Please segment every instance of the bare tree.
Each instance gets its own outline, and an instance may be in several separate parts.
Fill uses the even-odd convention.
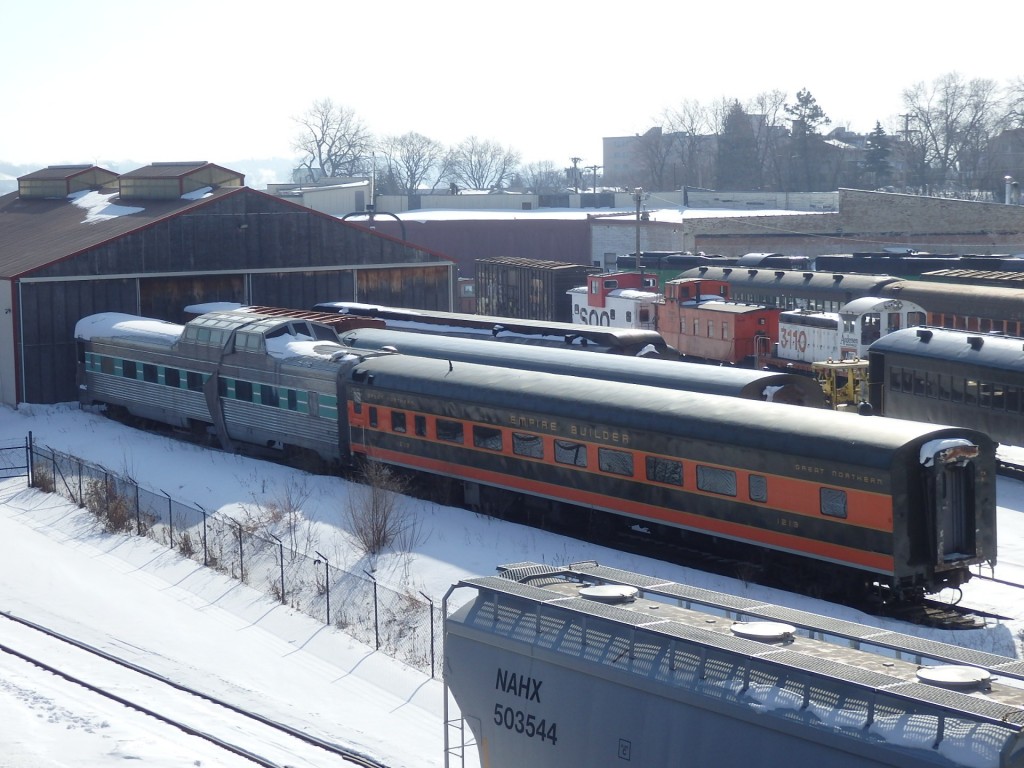
[[[563,171],[557,167],[553,161],[548,160],[528,164],[523,166],[520,171],[524,186],[538,194],[555,193],[565,188],[565,176]]]
[[[486,190],[503,188],[515,176],[520,160],[519,153],[510,148],[504,148],[495,142],[481,140],[476,137],[469,137],[448,152],[446,157],[447,177],[461,188],[468,189]]]
[[[386,137],[381,143],[379,149],[383,157],[386,174],[398,188],[392,191],[413,195],[431,176],[437,177],[445,155],[445,148],[441,143],[415,132],[409,132],[399,136]]]
[[[294,119],[300,128],[293,141],[292,148],[304,154],[301,164],[309,179],[367,175],[370,170],[373,142],[372,135],[352,109],[336,104],[328,98],[316,102],[303,116]]]
[[[993,80],[978,78],[967,81],[960,74],[953,72],[938,78],[930,85],[920,82],[902,92],[908,124],[906,138],[934,182],[942,184],[952,180],[969,187],[975,183],[984,148],[993,134],[994,128],[1003,118],[997,85]]]
[[[708,151],[709,135],[712,131],[710,109],[697,101],[688,99],[683,101],[677,108],[666,110],[664,116],[665,127],[676,137],[676,147],[681,165],[680,172],[676,174],[680,186],[710,186],[715,172],[713,160],[714,154]]]
[[[1005,105],[1005,128],[1009,129],[1024,128],[1024,77],[1020,76],[1009,82],[1006,88]]]
[[[754,126],[758,159],[762,172],[762,182],[765,188],[780,190],[783,185],[783,174],[780,160],[781,150],[789,133],[786,123],[785,110],[786,93],[779,90],[761,92],[748,102],[746,110],[748,114],[761,116]]]

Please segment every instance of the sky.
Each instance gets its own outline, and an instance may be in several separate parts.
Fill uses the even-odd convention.
[[[60,498],[27,488],[24,479],[0,480],[0,609],[72,636],[146,668],[329,739],[396,768],[438,768],[444,765],[442,685],[439,681],[384,656],[344,634],[143,537],[102,535],[89,513]],[[375,563],[377,579],[384,585],[423,592],[440,605],[449,587],[462,579],[494,574],[498,565],[527,561],[561,564],[587,560],[622,569],[1020,658],[1024,620],[1024,601],[1001,585],[973,580],[963,590],[970,604],[1012,617],[1010,621],[967,632],[934,630],[866,616],[855,610],[627,554],[451,508],[407,500],[423,527],[412,549],[382,555]],[[182,443],[128,427],[73,405],[0,407],[0,446],[18,445],[30,431],[35,442],[133,475],[140,485],[223,514],[237,515],[244,505],[300,479],[310,485],[300,518],[336,562],[346,562],[354,572],[364,566],[336,512],[351,487],[339,478],[303,475],[295,470]],[[100,701],[76,687],[0,653],[0,767],[15,768],[123,767],[127,759],[155,768],[251,766],[130,710]],[[1024,483],[998,478],[999,563],[994,575],[1009,580],[1024,581]],[[73,674],[93,680],[94,667],[0,619],[0,644],[42,655]],[[197,706],[204,727],[232,726],[234,743],[274,756],[273,747],[216,712]],[[143,696],[150,707],[162,712],[175,705],[166,690],[143,690],[134,678],[118,691],[127,698]],[[297,767],[317,764],[317,758],[290,753],[279,762]],[[479,768],[477,755],[469,751],[466,768]]]
[[[866,134],[879,119],[886,126],[902,111],[902,90],[952,72],[1006,82],[1022,75],[1019,57],[1001,54],[994,38],[1024,21],[1024,6],[1004,5],[996,13],[928,13],[913,4],[870,0],[846,7],[796,0],[781,5],[745,0],[722,4],[651,0],[635,6],[609,2],[519,0],[511,4],[482,4],[465,0],[395,0],[382,7],[328,0],[202,0],[153,3],[113,0],[18,3],[7,0],[2,5],[2,49],[9,64],[0,75],[0,97],[5,117],[0,135],[0,164],[39,167],[64,163],[97,163],[120,173],[150,162],[200,160],[223,164],[250,158],[291,158],[297,118],[325,97],[353,110],[378,137],[415,131],[450,146],[472,136],[518,150],[526,163],[550,161],[563,168],[578,156],[582,166],[602,163],[602,137],[641,134],[686,99],[709,104],[724,98],[746,100],[764,91],[782,90],[790,103],[806,87],[835,124]]]

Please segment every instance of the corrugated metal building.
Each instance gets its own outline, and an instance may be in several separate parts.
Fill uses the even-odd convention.
[[[121,175],[92,166],[56,166],[19,178],[19,191],[0,197],[0,401],[6,404],[63,402],[76,399],[73,330],[78,318],[95,312],[114,311],[182,322],[186,305],[217,301],[308,309],[319,301],[357,301],[440,310],[452,310],[456,267],[447,257],[244,186],[244,176],[208,162],[155,164]]]
[[[588,275],[599,270],[575,264],[534,259],[510,258],[479,259],[476,263],[476,289],[477,311],[482,314],[504,317],[572,323],[572,298],[568,295],[568,291],[586,283]]]

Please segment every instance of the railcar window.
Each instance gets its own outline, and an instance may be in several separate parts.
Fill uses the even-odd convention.
[[[236,380],[235,383],[235,399],[238,400],[248,402],[252,402],[253,394],[253,386],[251,382]]]
[[[991,408],[996,407],[997,400],[995,390],[995,385],[985,382],[979,384],[979,405],[984,408]],[[1001,403],[1001,396],[997,399]]]
[[[697,485],[699,489],[713,493],[735,497],[737,493],[737,479],[734,471],[697,465]]]
[[[1008,412],[1015,413],[1020,410],[1020,404],[1021,400],[1020,395],[1020,388],[1009,386],[1005,388],[1005,407]]]
[[[501,430],[490,427],[474,425],[472,430],[473,432],[473,443],[475,447],[498,451],[502,450],[503,445],[502,434]]]
[[[912,391],[914,395],[920,396],[925,394],[925,384],[924,375],[919,372],[914,372],[912,376],[913,382],[913,389]]]
[[[927,372],[924,374],[925,380],[925,396],[932,399],[936,398],[937,394],[936,380],[937,374],[931,372]]]
[[[203,387],[203,378],[201,373],[193,371],[186,371],[186,380],[187,388],[192,391],[202,391]]]
[[[115,367],[113,358],[105,356],[100,359],[100,369],[102,373],[113,375],[115,371]]]
[[[902,369],[896,366],[892,366],[888,369],[889,377],[889,389],[892,391],[899,391],[901,382],[902,373]]]
[[[406,413],[404,412],[392,410],[391,413],[391,430],[394,432],[403,433],[407,433],[406,417]]]
[[[378,410],[374,405],[368,408],[369,425],[374,428],[378,426]]]
[[[979,382],[975,380],[966,380],[964,404],[968,405],[977,405],[979,400]]]
[[[158,369],[156,365],[151,364],[143,364],[143,377],[146,382],[153,383],[158,383]]]
[[[964,380],[958,377],[951,377],[951,402],[962,403],[964,400]]]
[[[682,462],[664,459],[658,457],[648,456],[645,461],[647,479],[655,482],[683,486],[683,479]]]
[[[521,433],[512,433],[512,442],[513,452],[518,455],[542,459],[544,455],[542,438],[536,435]]]
[[[749,497],[752,501],[767,502],[767,478],[759,475],[750,475],[748,479],[748,489]]]
[[[820,510],[823,515],[840,518],[847,519],[847,497],[846,492],[842,490],[822,487],[820,490]]]
[[[632,477],[634,473],[633,455],[627,452],[603,447],[599,447],[598,452],[599,467],[602,471],[625,476]]]
[[[555,452],[555,460],[559,463],[573,465],[583,467],[587,467],[587,460],[586,445],[563,440],[554,440]]]
[[[938,399],[948,401],[951,395],[950,391],[949,376],[941,373],[936,375],[938,394]]]
[[[422,437],[427,437],[427,421],[425,416],[419,415],[414,415],[414,430],[416,435]]]
[[[137,365],[135,361],[127,360],[122,360],[122,376],[126,378],[135,379],[137,378]]]
[[[909,393],[913,392],[913,384],[914,372],[910,369],[903,369],[900,388],[903,392]]]
[[[260,385],[260,402],[264,405],[276,407],[279,405],[279,398],[277,390],[272,386],[263,384],[265,385]]]
[[[180,386],[180,371],[175,368],[164,367],[164,384],[170,387],[179,388]]]
[[[464,443],[464,432],[462,423],[439,419],[436,422],[437,439],[451,442],[460,443]]]
[[[287,409],[293,411],[297,410],[298,405],[297,400],[297,392],[292,389],[287,389]]]

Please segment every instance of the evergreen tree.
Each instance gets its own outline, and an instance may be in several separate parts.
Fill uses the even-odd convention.
[[[823,166],[824,142],[818,128],[832,123],[808,89],[801,89],[796,95],[796,103],[785,105],[785,111],[792,121],[792,137],[795,151],[790,175],[791,181],[790,188],[802,191],[814,191],[819,183],[817,170]]]
[[[751,122],[751,118],[736,100],[730,108],[726,116],[718,143],[718,154],[716,188],[736,191],[759,189],[762,185],[761,166],[757,150],[756,136]]]
[[[876,126],[868,136],[866,142],[865,168],[872,176],[875,186],[884,186],[889,183],[892,173],[892,166],[889,159],[891,152],[889,138],[880,122],[876,121]]]

